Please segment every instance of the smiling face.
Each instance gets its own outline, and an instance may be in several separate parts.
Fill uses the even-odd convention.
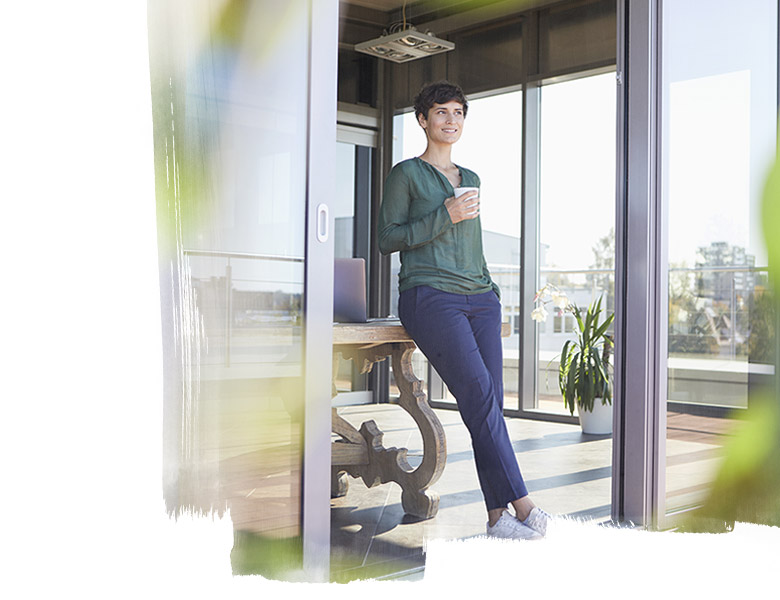
[[[429,142],[440,144],[454,144],[460,137],[463,129],[465,117],[463,106],[460,102],[453,100],[442,104],[434,103],[433,107],[429,110],[427,119],[420,115],[418,117],[418,122],[425,131]]]

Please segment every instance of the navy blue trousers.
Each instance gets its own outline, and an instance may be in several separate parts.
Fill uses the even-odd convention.
[[[488,511],[505,507],[511,502],[528,494],[511,444],[503,415],[503,370],[500,303],[494,291],[473,295],[448,293],[426,286],[419,286],[401,292],[399,299],[399,316],[404,327],[455,397],[459,411],[471,437],[478,477]]]

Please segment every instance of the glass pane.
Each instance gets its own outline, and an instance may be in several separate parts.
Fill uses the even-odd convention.
[[[504,363],[505,408],[518,409],[518,382],[520,297],[519,292],[520,265],[522,117],[522,91],[517,91],[471,100],[462,137],[453,148],[453,161],[476,172],[481,180],[480,196],[484,254],[492,277],[501,289],[503,320],[510,324],[510,335],[503,339]],[[425,135],[411,112],[396,117],[394,122],[395,140],[394,162],[420,155],[425,150]],[[397,314],[397,274],[400,268],[398,255],[394,254],[392,260],[392,313]],[[426,373],[425,358],[419,355],[421,370],[416,369],[415,374]],[[454,398],[445,389],[444,398],[434,398],[454,403]]]
[[[235,573],[274,564],[283,568],[300,562],[301,451],[303,406],[302,315],[304,284],[304,249],[308,82],[308,13],[303,2],[283,3],[266,0],[249,3],[168,0],[149,4],[150,57],[154,110],[154,133],[161,268],[165,370],[164,439],[164,494],[170,513],[229,510],[237,534],[232,556]],[[279,34],[269,38],[255,34],[273,22]]]
[[[615,73],[603,74],[544,86],[541,90],[541,134],[540,165],[539,246],[540,286],[553,284],[568,296],[569,300],[583,311],[592,302],[602,296],[608,314],[614,311],[616,112]],[[538,366],[537,383],[538,411],[568,414],[557,386],[558,357],[566,340],[575,338],[576,324],[569,313],[564,315],[548,306],[552,316],[538,328]]]
[[[336,258],[350,258],[354,256],[354,234],[355,196],[355,145],[346,143],[338,142],[337,147],[336,166],[337,170],[336,181],[336,195],[332,209],[335,221],[334,240],[335,247],[334,252]]]
[[[775,322],[768,290],[766,260],[757,209],[769,162],[774,157],[777,108],[777,4],[775,0],[748,0],[735,12],[732,2],[713,0],[703,12],[699,2],[683,1],[663,4],[662,194],[668,209],[668,378],[666,450],[666,513],[673,512],[700,504],[719,464],[721,447],[736,424],[734,419],[749,405],[752,392],[773,377]]]

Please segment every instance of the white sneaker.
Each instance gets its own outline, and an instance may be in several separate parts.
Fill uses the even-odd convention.
[[[543,536],[524,524],[519,520],[505,511],[493,526],[487,525],[487,536],[506,539],[519,539],[530,540],[539,539]]]
[[[538,533],[542,536],[545,536],[547,532],[547,528],[552,519],[551,515],[550,515],[543,510],[535,506],[524,521],[520,521],[522,524]]]

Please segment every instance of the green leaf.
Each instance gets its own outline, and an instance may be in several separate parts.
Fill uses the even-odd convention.
[[[585,328],[579,309],[575,306],[573,311],[578,325],[578,327],[581,333],[584,332]]]
[[[566,385],[566,394],[572,404],[576,401],[576,382],[579,357],[575,355],[572,359],[568,374]]]
[[[562,349],[559,365],[559,375],[558,380],[561,393],[564,394],[565,390],[565,379],[566,379],[569,367],[569,351],[572,341],[567,339]]]
[[[606,380],[609,378],[600,355],[596,352],[593,357],[594,359],[594,367],[600,378]]]
[[[603,337],[611,323],[614,317],[614,314],[608,317],[602,325],[598,328],[594,334],[594,339],[598,339]]]

